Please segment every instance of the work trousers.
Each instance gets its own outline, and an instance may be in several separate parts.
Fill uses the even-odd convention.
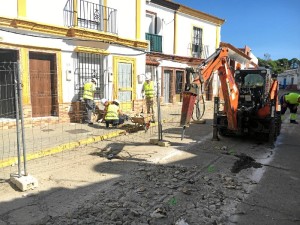
[[[146,95],[146,102],[147,110],[147,114],[150,114],[151,112],[152,116],[152,120],[155,120],[155,116],[154,105],[154,98],[152,97],[147,97]]]
[[[85,103],[86,115],[85,122],[90,123],[92,122],[91,119],[92,114],[95,109],[95,104],[93,100],[89,99],[84,99]]]

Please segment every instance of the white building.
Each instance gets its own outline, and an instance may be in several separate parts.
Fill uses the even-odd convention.
[[[67,121],[72,120],[78,107],[76,103],[82,95],[84,83],[95,77],[97,81],[96,101],[102,98],[113,99],[118,98],[121,102],[124,109],[132,108],[132,101],[138,97],[136,91],[141,85],[136,82],[137,75],[145,72],[145,52],[148,48],[148,44],[144,37],[144,31],[140,21],[144,21],[145,0],[128,0],[124,1],[116,0],[53,0],[49,1],[31,0],[0,0],[0,63],[1,73],[0,77],[1,83],[1,107],[0,117],[10,118],[15,116],[9,106],[14,104],[14,95],[13,86],[14,76],[11,66],[6,66],[8,62],[18,62],[23,86],[23,101],[25,118],[39,118],[62,119]]]
[[[280,88],[284,89],[293,90],[300,90],[300,67],[296,69],[291,69],[287,70],[280,74],[278,74],[278,79],[280,87]]]
[[[174,2],[165,0],[86,0],[0,0],[0,83],[1,87],[0,98],[0,118],[11,119],[15,118],[14,107],[14,81],[19,71],[23,88],[23,103],[26,123],[45,119],[49,120],[77,121],[79,109],[79,101],[82,96],[84,82],[90,81],[93,77],[97,79],[96,101],[102,98],[113,99],[119,98],[123,111],[135,109],[135,102],[141,99],[141,90],[145,74],[151,72],[154,80],[159,82],[162,99],[166,102],[176,102],[181,101],[187,67],[196,67],[219,47],[221,36],[221,27],[225,20],[219,18]],[[236,52],[237,60],[249,60],[243,52]],[[12,67],[8,62],[15,62],[16,67]]]
[[[158,78],[160,82],[162,100],[167,103],[182,102],[182,91],[186,82],[186,68],[190,67],[197,68],[203,60],[212,54],[220,47],[221,35],[221,27],[225,20],[171,1],[159,0],[148,0],[146,6],[146,17],[145,26],[146,38],[150,43],[150,53],[147,54],[146,63],[146,72],[151,72],[154,80]],[[251,58],[243,52],[231,45],[227,44],[231,49],[230,54],[234,58],[233,63],[238,62],[247,67],[250,62]],[[209,84],[207,92],[206,99],[211,99],[213,92],[213,85]],[[157,72],[157,77],[153,75]]]

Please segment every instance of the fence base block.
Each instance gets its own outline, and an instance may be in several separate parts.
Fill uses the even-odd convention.
[[[16,187],[22,191],[26,191],[38,187],[38,183],[37,179],[33,177],[30,175],[24,176],[23,174],[20,178],[17,174],[13,174],[12,176],[11,174],[10,180],[12,183],[16,185]]]

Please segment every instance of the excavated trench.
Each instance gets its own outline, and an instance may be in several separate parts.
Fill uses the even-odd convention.
[[[254,168],[261,168],[263,166],[262,164],[255,161],[252,157],[248,156],[245,154],[242,154],[238,155],[234,155],[239,158],[234,164],[232,168],[231,167],[231,172],[234,173],[239,173],[241,170],[253,167]]]

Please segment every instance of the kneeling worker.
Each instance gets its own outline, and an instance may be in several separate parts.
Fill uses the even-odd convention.
[[[290,123],[297,124],[299,123],[296,121],[297,113],[297,108],[300,102],[300,94],[296,93],[287,93],[283,95],[282,95],[280,99],[281,109],[281,113],[282,119],[283,121],[283,117],[288,107],[290,111]]]
[[[100,119],[100,117],[97,119],[99,119],[98,122],[106,121],[105,120],[105,119],[108,108],[109,105],[112,104],[112,103],[113,102],[108,100],[104,98],[100,100],[100,101],[102,105],[103,107],[104,105],[103,113]]]
[[[108,105],[106,114],[105,116],[106,128],[109,128],[109,125],[112,124],[112,126],[116,126],[124,123],[124,119],[123,119],[119,117],[123,114],[122,113],[119,107],[120,102],[117,100],[113,100],[111,104]]]

